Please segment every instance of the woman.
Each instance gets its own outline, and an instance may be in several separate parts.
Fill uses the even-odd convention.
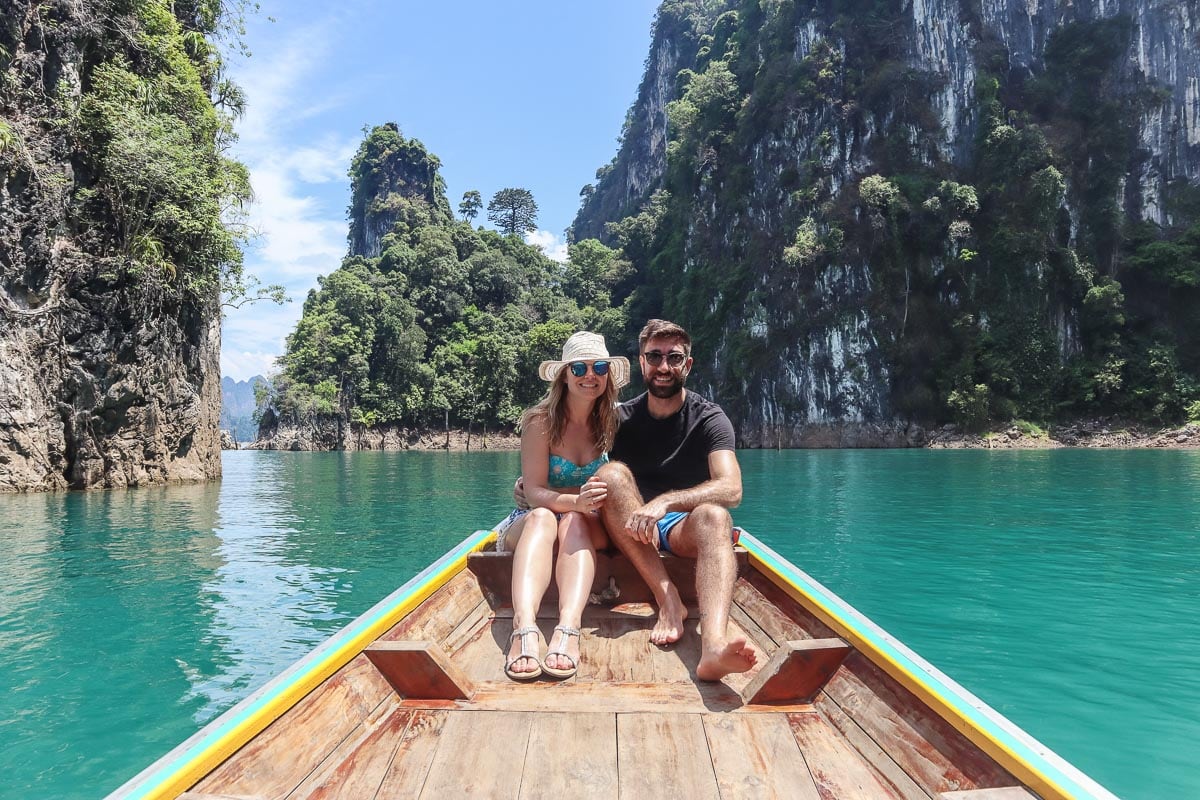
[[[578,669],[581,616],[593,582],[596,550],[608,541],[597,512],[606,498],[607,486],[592,477],[605,461],[619,422],[616,409],[617,390],[629,382],[629,361],[623,357],[609,357],[602,335],[578,331],[564,345],[561,360],[541,362],[538,375],[551,384],[545,398],[524,413],[521,420],[522,477],[529,510],[516,509],[499,529],[497,549],[514,551],[512,574],[513,628],[504,672],[513,680],[530,680],[545,672],[556,677],[571,677]],[[553,564],[559,593],[559,618],[544,662],[538,659],[540,639],[535,616],[548,585]]]

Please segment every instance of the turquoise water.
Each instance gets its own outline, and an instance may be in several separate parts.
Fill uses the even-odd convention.
[[[0,498],[0,797],[90,798],[104,795],[344,625],[469,533],[506,513],[517,453],[316,454],[229,452],[219,485]],[[747,501],[735,516],[742,524],[1001,712],[1123,798],[1200,798],[1200,770],[1194,764],[1200,721],[1200,452],[1193,451],[750,451],[741,453]]]

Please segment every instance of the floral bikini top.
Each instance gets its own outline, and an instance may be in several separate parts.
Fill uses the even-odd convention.
[[[580,466],[563,457],[552,454],[549,457],[549,465],[548,484],[549,488],[558,489],[569,488],[581,486],[604,464],[608,462],[608,455],[604,452],[601,456],[585,465]]]

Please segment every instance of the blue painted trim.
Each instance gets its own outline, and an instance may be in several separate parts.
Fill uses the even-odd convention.
[[[837,620],[842,625],[894,662],[925,689],[988,737],[1008,750],[1010,754],[1066,796],[1083,800],[1118,800],[1113,795],[981,700],[947,677],[856,609],[750,534],[744,532],[739,542],[753,555]]]

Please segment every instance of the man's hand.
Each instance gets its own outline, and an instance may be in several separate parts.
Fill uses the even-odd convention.
[[[654,544],[657,548],[658,538],[657,522],[665,516],[668,510],[667,504],[656,499],[647,503],[632,513],[626,523],[625,530],[630,537],[644,544]]]
[[[523,477],[518,477],[514,485],[513,494],[514,501],[517,508],[527,510],[530,508],[525,494],[523,482]]]

